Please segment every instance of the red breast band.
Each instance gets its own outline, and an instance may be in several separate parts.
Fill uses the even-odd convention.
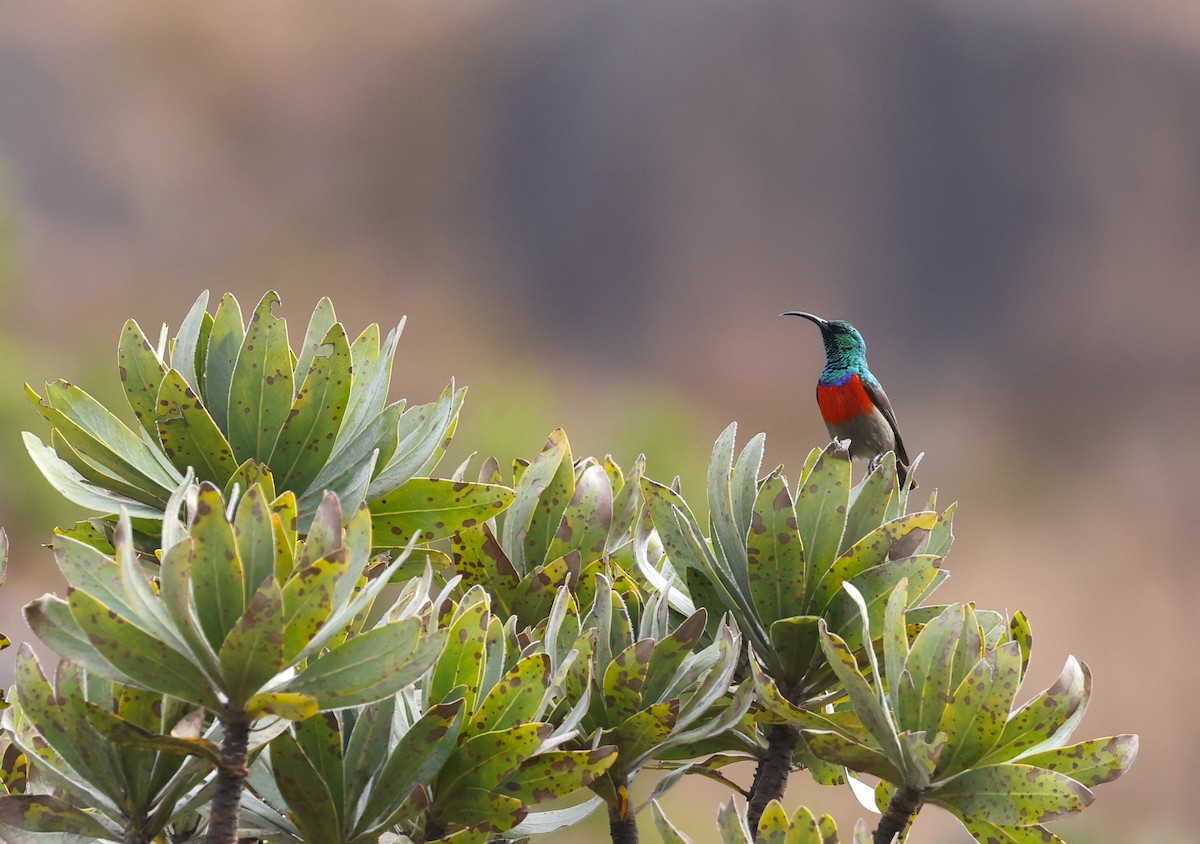
[[[859,376],[855,373],[844,384],[833,386],[817,385],[817,401],[824,421],[830,425],[840,425],[858,417],[870,414],[874,410],[874,406]]]

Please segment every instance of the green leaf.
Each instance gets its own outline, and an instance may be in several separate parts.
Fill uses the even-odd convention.
[[[575,486],[573,460],[565,432],[557,428],[551,435],[546,448],[558,452],[558,445],[561,441],[561,450],[556,471],[548,478],[545,488],[541,490],[534,505],[523,541],[524,558],[527,566],[537,565],[548,560],[547,553],[569,501],[573,498]],[[527,472],[525,479],[531,478]]]
[[[805,576],[804,553],[798,531],[794,506],[786,480],[779,475],[773,474],[763,482],[754,504],[747,544],[749,567],[749,589],[762,623],[769,628],[777,620],[793,616],[798,608],[798,598],[803,593]],[[816,645],[814,630],[812,645]]]
[[[29,432],[22,432],[22,438],[28,453],[39,470],[55,490],[66,499],[85,508],[105,513],[116,513],[124,506],[132,517],[146,518],[162,518],[160,509],[98,487],[89,482],[81,473],[56,454],[54,450]]]
[[[342,837],[334,796],[329,787],[290,731],[285,731],[271,742],[270,751],[275,782],[289,809],[288,816],[301,832],[305,841],[341,841]]]
[[[1027,826],[1001,826],[981,820],[967,821],[963,820],[963,824],[967,831],[981,844],[1064,844],[1063,840],[1041,825]]]
[[[1076,744],[1022,757],[1020,763],[1061,773],[1090,788],[1117,779],[1127,771],[1136,757],[1138,750],[1138,736],[1126,734],[1081,742]]]
[[[643,639],[630,645],[614,656],[604,672],[602,683],[603,697],[609,723],[621,723],[638,711],[641,700],[641,691],[655,643],[653,639]]]
[[[578,551],[584,564],[603,556],[613,518],[613,493],[611,483],[602,465],[591,462],[577,477],[574,490],[543,558],[553,560],[574,550]]]
[[[1082,717],[1090,697],[1092,680],[1090,670],[1073,657],[1069,657],[1055,683],[1025,704],[1008,718],[1001,736],[994,747],[981,762],[999,762],[1017,758],[1021,755],[1061,745]]]
[[[539,714],[540,705],[551,677],[551,659],[546,653],[533,653],[517,661],[489,691],[470,718],[465,729],[466,735],[474,735],[485,732],[507,728],[516,724],[534,720]]]
[[[447,537],[457,531],[471,527],[495,516],[513,501],[514,493],[508,488],[490,485],[430,478],[413,478],[398,489],[370,502],[373,544],[378,547],[403,547],[418,532],[423,543]]]
[[[390,385],[392,366],[398,338],[405,322],[402,318],[400,325],[388,333],[381,347],[378,324],[370,324],[351,345],[352,366],[354,376],[350,395],[335,451],[340,451],[344,444],[358,435],[384,409]],[[394,420],[391,429],[395,430]]]
[[[730,477],[730,484],[732,511],[738,535],[744,538],[749,533],[753,509],[758,490],[758,473],[761,467],[765,446],[765,434],[759,433],[750,439],[737,459]]]
[[[230,392],[228,433],[230,443],[239,462],[248,458],[267,463],[280,431],[290,412],[293,394],[293,371],[285,321],[272,315],[272,307],[280,301],[277,293],[271,291],[264,295],[250,318],[246,333],[233,370]]]
[[[891,759],[877,748],[853,740],[836,732],[822,732],[806,731],[804,735],[809,750],[819,759],[849,768],[856,772],[870,774],[895,783],[904,782],[904,776]]]
[[[899,745],[891,715],[884,710],[880,699],[870,687],[860,672],[853,654],[839,637],[826,631],[822,619],[821,626],[821,644],[827,660],[848,693],[855,712],[888,758],[894,762],[899,760]]]
[[[424,633],[419,618],[407,618],[400,621],[382,625],[352,639],[336,648],[309,661],[307,667],[286,687],[289,691],[316,697],[322,709],[341,708],[369,703],[392,694],[421,675],[430,666],[445,642],[445,636],[443,632]]]
[[[490,614],[487,600],[481,590],[473,590],[464,597],[449,627],[448,644],[435,666],[429,682],[429,697],[431,701],[441,702],[447,699],[456,688],[463,687],[467,710],[474,712],[476,699],[480,693],[486,658],[486,643]]]
[[[202,675],[185,655],[137,628],[93,597],[79,590],[72,590],[67,597],[71,614],[94,648],[118,670],[145,688],[161,692],[210,709],[219,709],[219,703]]]
[[[200,350],[200,343],[209,295],[209,290],[203,290],[181,323],[178,333],[171,345],[171,359],[172,367],[181,373],[189,385],[198,391],[200,382],[197,376],[197,357]]]
[[[844,530],[846,509],[849,503],[851,469],[849,453],[835,441],[825,448],[802,481],[795,502],[797,525],[806,562],[805,604],[808,604],[825,574],[834,563]]]
[[[941,777],[952,775],[979,761],[993,748],[1002,734],[1012,701],[1020,682],[1020,651],[1016,642],[1008,642],[1001,646],[990,656],[979,661],[969,674],[962,680],[948,701],[938,729],[947,735],[947,749],[938,768]]]
[[[219,649],[229,632],[245,610],[244,572],[237,548],[232,526],[225,516],[223,499],[218,489],[206,483],[201,485],[197,498],[194,519],[190,532],[191,542],[190,570],[192,595],[191,600],[206,638],[214,650]]]
[[[51,795],[20,794],[0,797],[0,823],[40,833],[62,833],[110,841],[121,841],[120,833],[110,830],[97,820],[97,816],[74,806],[62,799]]]
[[[214,767],[220,764],[220,747],[213,741],[200,737],[193,738],[164,735],[136,724],[109,711],[93,702],[87,701],[87,719],[100,734],[124,747],[132,747],[141,750],[202,758]]]
[[[273,578],[268,578],[253,596],[243,614],[233,625],[220,648],[219,655],[224,689],[233,708],[241,708],[269,681],[289,663],[284,652],[284,606],[280,588]]]
[[[465,394],[464,390],[456,390],[451,382],[436,402],[409,408],[401,414],[397,423],[395,447],[391,454],[383,452],[380,457],[381,469],[371,482],[368,497],[373,498],[387,493],[403,485],[413,478],[428,473],[438,461],[452,435]]]
[[[578,586],[580,582],[580,556],[578,551],[570,551],[567,556],[556,559],[545,565],[535,565],[516,586],[511,609],[518,619],[532,624],[545,617],[560,587]],[[490,588],[491,584],[485,584]]]
[[[839,551],[841,555],[885,521],[888,507],[896,489],[895,453],[887,453],[873,472],[869,473],[851,492],[851,502]]]
[[[61,380],[46,385],[46,396],[43,401],[27,386],[27,394],[40,413],[77,452],[103,466],[106,470],[133,485],[168,494],[176,487],[180,478],[161,463],[158,456],[142,438],[131,430],[88,393],[68,382]]]
[[[222,296],[216,310],[209,338],[204,373],[204,402],[220,431],[228,430],[230,391],[234,369],[245,334],[242,315],[238,301],[230,292]]]
[[[902,730],[931,731],[937,728],[951,691],[950,678],[957,640],[961,635],[965,619],[964,607],[960,604],[953,604],[925,625],[913,641],[905,667],[912,680],[915,697],[912,705],[907,705],[903,697],[897,715]]]
[[[652,800],[651,804],[655,827],[664,844],[692,844],[691,840],[669,821],[657,800]]]
[[[76,622],[66,601],[53,595],[45,595],[25,606],[24,614],[27,622],[37,637],[55,653],[72,661],[87,669],[89,673],[123,683],[129,679],[104,658],[89,641],[87,636]]]
[[[975,768],[949,780],[926,794],[928,800],[952,811],[966,820],[981,820],[1002,826],[1025,826],[1057,820],[1080,812],[1094,801],[1093,793],[1080,783],[1065,775],[1023,764],[1004,764]]]
[[[155,406],[161,382],[166,373],[167,369],[135,320],[129,319],[122,330],[118,348],[118,362],[122,386],[129,404],[141,426],[153,438],[157,437]]]
[[[337,324],[335,310],[329,297],[322,297],[314,308],[294,366],[294,383],[301,384],[305,381],[312,366],[313,360],[321,354],[330,332]],[[347,343],[347,354],[351,349]],[[343,340],[346,334],[342,329]]]
[[[932,512],[923,512],[908,515],[881,525],[856,543],[825,570],[809,594],[816,607],[827,607],[838,592],[843,582],[856,579],[870,569],[877,567],[889,560],[896,560],[909,556],[909,546],[926,531],[936,523],[937,514]],[[914,581],[912,592],[919,595],[919,589]],[[929,557],[930,564],[934,563],[936,558]],[[889,584],[887,594],[892,590]]]
[[[605,735],[605,741],[612,741],[617,745],[619,754],[618,767],[622,772],[632,772],[641,762],[644,756],[666,740],[671,734],[679,717],[680,703],[677,698],[665,702],[652,704],[647,708],[635,714],[621,723],[612,737]]]
[[[304,491],[315,478],[332,452],[336,436],[342,421],[351,388],[351,353],[342,327],[335,324],[330,330],[320,351],[315,355],[278,436],[270,461],[280,487]]]
[[[313,768],[335,798],[332,807],[337,815],[339,828],[344,820],[344,772],[342,754],[343,737],[338,715],[332,712],[324,712],[293,725],[292,730],[297,743]]]
[[[491,789],[515,773],[524,761],[534,755],[553,730],[552,724],[534,722],[520,725],[505,730],[484,733],[462,741],[445,763],[435,785],[435,801],[440,806],[449,806],[463,790],[471,787]]]
[[[48,745],[67,765],[84,775],[108,768],[115,763],[114,752],[87,726],[86,713],[80,694],[68,694],[67,686],[78,689],[79,669],[66,662],[62,670],[74,682],[63,682],[61,690],[54,689],[42,674],[37,660],[28,644],[22,644],[17,655],[15,678],[16,699],[20,710],[37,728],[40,741]],[[106,792],[112,791],[102,782],[99,786]]]
[[[788,685],[794,684],[807,676],[810,671],[821,666],[825,662],[821,653],[818,626],[819,616],[797,616],[778,620],[770,626],[770,638],[782,668],[782,673],[778,679]]]
[[[318,701],[313,696],[288,692],[267,692],[254,695],[246,704],[247,717],[254,719],[267,715],[273,715],[292,721],[301,721],[317,714],[319,710]]]
[[[849,582],[860,591],[867,609],[867,629],[881,630],[887,602],[895,587],[902,580],[908,581],[911,596],[919,595],[942,571],[937,568],[938,558],[931,556],[913,556],[882,563],[858,574]],[[848,645],[856,650],[864,645],[860,607],[844,589],[832,597],[823,613],[830,627],[843,635]]]
[[[549,751],[525,760],[517,771],[504,778],[496,790],[529,804],[565,796],[585,787],[611,767],[616,760],[616,747],[604,746],[595,749],[575,751]]]
[[[564,431],[559,428],[552,431],[545,446],[521,475],[516,484],[512,506],[506,514],[500,538],[501,544],[509,554],[518,572],[524,572],[532,565],[543,561],[548,541],[543,545],[542,558],[532,559],[526,555],[526,540],[529,533],[542,495],[556,476],[564,460],[569,465],[570,448]],[[565,507],[566,499],[560,503]]]
[[[383,823],[397,810],[416,785],[430,782],[439,772],[454,749],[463,724],[465,712],[464,702],[460,699],[432,706],[401,737],[379,775],[361,816],[365,824]]]
[[[275,573],[275,547],[269,500],[261,487],[256,484],[249,487],[239,501],[233,524],[233,531],[239,557],[244,571],[243,584],[245,602],[250,601],[256,589]]]
[[[282,654],[287,661],[293,659],[305,649],[332,614],[338,585],[348,579],[346,574],[349,569],[348,555],[345,549],[339,549],[307,566],[296,569],[284,585],[282,591],[283,609]]]
[[[181,472],[192,466],[198,479],[209,481],[222,488],[237,470],[238,463],[227,440],[192,389],[178,371],[172,370],[162,380],[156,406],[156,418],[158,433],[165,455]]]
[[[680,669],[703,635],[706,627],[707,611],[700,609],[690,616],[670,633],[655,644],[641,688],[641,700],[647,703],[658,703],[673,688]]]
[[[749,598],[751,591],[746,545],[746,532],[739,528],[738,521],[733,512],[732,487],[730,477],[733,470],[733,454],[736,424],[731,424],[722,432],[714,446],[708,469],[708,492],[714,549],[721,549],[717,556],[725,562],[721,569],[737,587],[737,592]]]

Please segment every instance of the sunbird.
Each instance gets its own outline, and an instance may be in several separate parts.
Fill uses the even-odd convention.
[[[799,316],[816,324],[821,332],[827,362],[817,382],[816,395],[821,415],[832,438],[850,440],[850,457],[870,459],[872,470],[885,452],[892,451],[896,457],[898,482],[902,487],[908,475],[910,464],[897,424],[892,405],[878,380],[869,370],[866,359],[866,343],[859,331],[847,322],[836,320],[827,320],[806,312],[792,311],[781,315]]]

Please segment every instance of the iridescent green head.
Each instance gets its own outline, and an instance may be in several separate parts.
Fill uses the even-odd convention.
[[[809,313],[795,311],[782,314],[801,317],[811,321],[820,328],[826,356],[826,371],[832,373],[843,371],[852,368],[866,369],[866,361],[865,357],[866,343],[859,331],[850,324],[839,320],[829,321]]]

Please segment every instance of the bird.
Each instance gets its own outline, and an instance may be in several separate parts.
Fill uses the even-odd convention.
[[[910,464],[891,403],[878,380],[869,370],[866,359],[866,343],[859,331],[848,322],[837,320],[826,320],[808,312],[790,311],[781,315],[802,317],[816,324],[821,332],[827,362],[818,379],[816,391],[817,403],[830,435],[836,439],[849,439],[851,458],[868,458],[872,471],[885,452],[895,452],[898,482],[902,489],[909,475]],[[914,479],[910,488],[917,488]]]

